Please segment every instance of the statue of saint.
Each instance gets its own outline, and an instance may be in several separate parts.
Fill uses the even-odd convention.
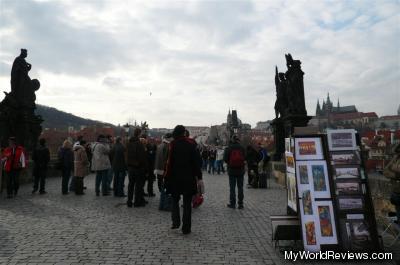
[[[286,95],[287,91],[287,86],[285,77],[284,73],[278,73],[278,68],[276,67],[275,83],[276,87],[276,96],[277,98],[275,104],[275,114],[277,119],[279,115],[281,117],[282,117],[286,115],[287,103],[287,97]]]
[[[31,69],[31,64],[28,63],[24,60],[27,56],[27,50],[25,49],[21,49],[21,54],[17,57],[15,59],[12,66],[11,73],[11,93],[15,95],[16,98],[20,98],[23,94],[23,90],[25,85],[30,79],[28,75],[28,73]]]
[[[293,115],[306,115],[305,101],[304,94],[304,90],[303,77],[304,73],[301,69],[301,60],[293,60],[291,54],[287,54],[289,55],[285,55],[288,69],[285,75],[287,80],[287,92],[288,112]]]

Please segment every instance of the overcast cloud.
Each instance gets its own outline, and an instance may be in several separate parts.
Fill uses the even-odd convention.
[[[341,105],[355,104],[361,112],[375,111],[379,115],[395,114],[400,102],[400,5],[398,1],[377,0],[373,1],[276,1],[123,1],[101,0],[50,1],[0,0],[0,90],[10,91],[10,66],[22,47],[28,49],[28,62],[32,63],[31,78],[40,79],[41,87],[37,94],[37,102],[85,117],[118,124],[129,120],[148,121],[151,127],[172,127],[177,124],[194,125],[208,125],[224,123],[229,108],[236,108],[242,121],[254,124],[258,121],[274,118],[275,87],[274,83],[275,65],[282,71],[286,71],[284,54],[290,52],[294,58],[302,61],[308,115],[314,115],[317,98],[324,99],[329,91],[335,104],[339,97]]]

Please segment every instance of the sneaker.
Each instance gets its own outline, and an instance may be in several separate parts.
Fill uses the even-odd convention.
[[[191,230],[182,229],[182,233],[185,235],[192,233],[191,232]]]
[[[146,204],[144,203],[134,203],[133,205],[135,208],[140,207],[145,207]]]
[[[45,191],[40,191],[39,193],[40,195],[47,194],[47,192]]]
[[[238,209],[243,209],[244,207],[242,204],[238,206]]]
[[[177,225],[173,224],[171,228],[172,229],[177,229],[181,226],[179,225]]]
[[[234,206],[236,205],[229,204],[227,204],[227,207],[233,209],[237,208]]]
[[[127,201],[127,207],[132,208],[132,204],[133,205],[131,201]]]

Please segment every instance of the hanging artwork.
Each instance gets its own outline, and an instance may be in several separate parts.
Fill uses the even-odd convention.
[[[352,129],[344,129],[340,130],[327,130],[328,141],[329,149],[330,151],[351,150],[356,150],[357,148],[356,139],[355,135],[356,131]]]
[[[310,138],[295,138],[295,142],[296,160],[313,160],[324,159],[323,153],[322,150],[321,138],[317,137],[314,137]]]
[[[321,238],[317,240],[322,244],[337,244],[337,234],[334,215],[332,201],[315,201],[315,203],[318,215],[319,220],[319,224],[320,234]]]
[[[297,201],[296,183],[296,179],[294,174],[292,173],[287,173],[287,188],[288,206],[296,212],[297,212],[297,205],[296,201]]]
[[[295,173],[295,163],[293,155],[293,153],[289,152],[285,152],[286,166],[286,171],[291,173]]]
[[[354,150],[352,151],[338,151],[330,152],[330,156],[332,165],[356,165],[360,164],[361,160],[360,159],[360,155],[359,151]]]

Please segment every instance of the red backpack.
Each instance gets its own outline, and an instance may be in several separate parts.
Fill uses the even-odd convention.
[[[232,149],[229,158],[229,166],[232,167],[237,167],[235,168],[243,167],[245,163],[245,161],[243,153],[240,149]]]

